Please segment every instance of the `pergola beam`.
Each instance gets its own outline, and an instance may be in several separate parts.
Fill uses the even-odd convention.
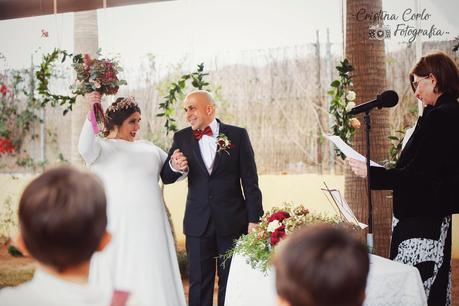
[[[113,7],[149,3],[154,2],[171,1],[173,0],[0,0],[0,20],[46,15],[57,13],[77,12],[80,11],[94,10],[106,7]]]

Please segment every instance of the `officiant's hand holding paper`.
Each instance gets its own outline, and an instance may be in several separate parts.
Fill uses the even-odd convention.
[[[365,161],[361,161],[351,158],[346,158],[346,160],[349,164],[351,168],[351,169],[354,173],[356,175],[360,177],[365,178],[367,177],[367,170],[366,163]]]

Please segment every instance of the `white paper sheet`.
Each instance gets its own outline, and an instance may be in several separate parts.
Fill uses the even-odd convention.
[[[326,138],[330,141],[347,157],[355,159],[361,161],[366,161],[366,157],[365,157],[356,151],[344,142],[339,136],[333,135],[325,135]],[[383,166],[375,162],[370,160],[370,165],[372,166],[379,167],[383,167]]]

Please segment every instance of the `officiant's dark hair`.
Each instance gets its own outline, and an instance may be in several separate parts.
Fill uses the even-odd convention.
[[[354,237],[343,229],[327,225],[312,225],[296,231],[281,244],[274,257],[274,263],[276,274],[276,286],[278,295],[285,300],[292,306],[329,306],[333,305],[350,306],[359,306],[363,304],[367,277],[369,270],[369,257],[366,248]]]
[[[116,126],[121,126],[125,120],[135,112],[141,113],[140,108],[133,97],[118,97],[110,106],[106,111],[105,116],[106,118],[105,127],[103,134],[106,138]]]
[[[456,99],[459,97],[459,70],[454,60],[445,53],[441,51],[437,51],[422,57],[421,58],[411,71],[409,76],[411,85],[413,92],[417,91],[414,85],[414,75],[421,77],[426,77],[433,73],[437,81],[437,84],[434,90],[441,93],[447,93]]]
[[[89,260],[93,254],[98,248],[102,238],[106,231],[107,220],[106,209],[106,198],[104,189],[99,179],[92,174],[67,166],[62,166],[47,171],[32,181],[25,189],[21,197],[19,205],[19,226],[23,242],[30,255],[43,264],[54,267],[57,271],[62,272],[69,267],[75,266]]]

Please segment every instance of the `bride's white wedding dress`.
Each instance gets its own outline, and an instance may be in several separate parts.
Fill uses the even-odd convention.
[[[107,288],[130,291],[138,304],[145,306],[180,306],[186,304],[172,234],[164,206],[162,194],[158,184],[161,168],[168,155],[162,150],[147,141],[138,141],[130,142],[118,139],[106,139],[94,135],[90,123],[87,119],[80,134],[79,150],[86,163],[102,180],[106,189],[107,201],[108,230],[112,233],[112,241],[103,252],[94,254],[90,268],[90,282]]]

